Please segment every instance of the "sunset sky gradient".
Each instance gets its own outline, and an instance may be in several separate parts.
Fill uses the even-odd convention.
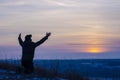
[[[44,36],[46,32],[51,32],[52,34],[48,41],[47,41],[42,45],[36,49],[35,59],[84,59],[92,58],[90,59],[97,58],[95,59],[104,58],[120,58],[120,0],[0,0],[0,59],[6,58],[10,58],[15,59],[14,57],[16,54],[16,58],[20,58],[21,54],[21,48],[18,43],[17,38],[20,32],[21,34],[22,32],[22,37],[23,41],[26,34],[31,34],[34,36],[32,37],[34,42],[39,40]]]

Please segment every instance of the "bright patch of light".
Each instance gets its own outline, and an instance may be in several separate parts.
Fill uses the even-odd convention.
[[[93,53],[100,53],[102,51],[100,49],[95,47],[90,47],[92,48],[88,49],[88,52]]]

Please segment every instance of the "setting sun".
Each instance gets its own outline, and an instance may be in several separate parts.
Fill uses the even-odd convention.
[[[102,51],[98,48],[93,47],[89,49],[88,52],[93,53],[98,53]]]

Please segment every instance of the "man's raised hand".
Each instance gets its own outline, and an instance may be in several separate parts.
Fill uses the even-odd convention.
[[[48,38],[51,34],[51,32],[46,32],[46,36],[48,36]]]
[[[19,39],[21,36],[21,32],[19,35]]]

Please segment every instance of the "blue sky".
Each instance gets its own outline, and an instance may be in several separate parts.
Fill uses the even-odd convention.
[[[22,33],[23,40],[25,35],[30,33],[33,34],[33,41],[36,41],[42,38],[45,34],[45,32],[52,32],[52,35],[49,40],[40,47],[37,48],[36,52],[36,56],[40,56],[43,55],[45,58],[70,58],[120,58],[120,35],[119,37],[120,31],[120,1],[118,0],[0,0],[0,38],[1,36],[0,46],[2,47],[0,51],[2,56],[3,55],[5,50],[6,50],[6,54],[9,59],[10,55],[9,53],[8,55],[9,49],[11,52],[12,55],[17,52],[14,49],[20,48],[18,50],[18,55],[22,54],[20,53],[21,49],[18,44],[17,39],[19,33]],[[16,48],[11,49],[14,51],[10,50],[11,46]],[[95,53],[99,53],[100,54],[95,54]],[[3,48],[5,49],[3,52]],[[41,54],[37,54],[40,52]],[[68,55],[72,55],[70,56],[68,57]]]

